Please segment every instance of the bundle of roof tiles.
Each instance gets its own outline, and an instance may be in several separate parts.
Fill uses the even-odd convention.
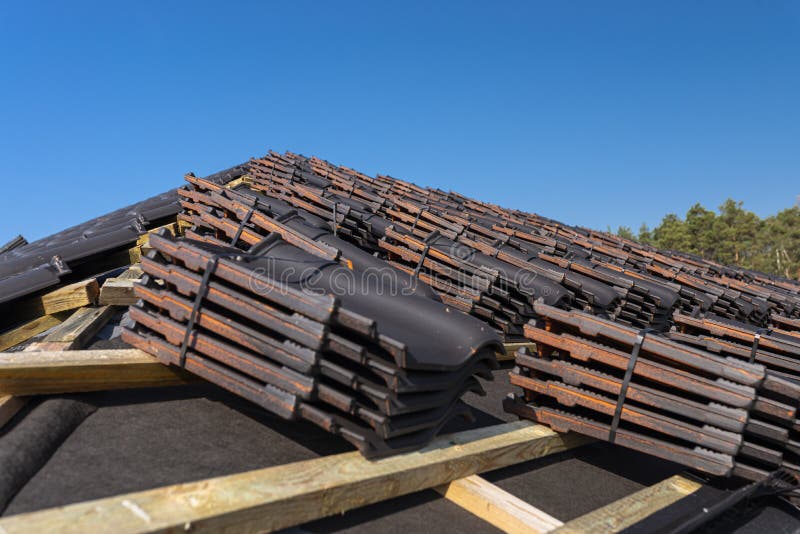
[[[311,202],[316,209],[326,209],[324,216],[329,218],[334,204],[362,225],[354,224],[359,246],[369,246],[392,265],[414,275],[437,291],[445,302],[485,320],[508,336],[521,336],[525,322],[533,317],[529,304],[538,297],[553,305],[567,307],[576,306],[643,325],[656,324],[664,328],[679,297],[673,292],[660,286],[600,267],[579,265],[566,257],[586,256],[585,251],[578,251],[567,240],[550,238],[520,217],[509,218],[507,212],[482,205],[456,194],[424,189],[395,179],[380,177],[373,179],[315,160],[274,155],[253,162],[251,167],[252,187],[269,195],[286,199],[298,208],[307,208]],[[292,165],[309,170],[294,171]],[[340,220],[345,221],[347,216],[339,214]]]
[[[568,226],[533,214],[501,207],[380,175],[374,177],[315,158],[273,153],[203,179],[188,174],[186,186],[29,245],[19,238],[0,250],[0,304],[10,305],[38,290],[90,274],[141,235],[177,215],[184,238],[157,235],[150,238],[151,253],[141,261],[147,276],[135,291],[142,301],[130,310],[136,326],[125,331],[125,339],[173,365],[180,365],[287,418],[310,420],[348,439],[371,457],[422,446],[451,417],[463,411],[458,399],[465,391],[481,391],[477,377],[488,377],[499,338],[537,341],[536,354],[520,353],[511,381],[524,392],[505,402],[508,410],[562,430],[571,429],[681,462],[713,474],[758,477],[778,466],[797,469],[800,437],[796,416],[800,368],[800,287],[797,282],[725,266],[684,254],[662,251],[609,234]]]
[[[518,353],[511,381],[525,392],[505,400],[505,408],[512,413],[541,422],[561,431],[572,430],[684,464],[714,475],[738,475],[756,481],[779,467],[800,473],[800,437],[798,433],[797,414],[800,384],[760,364],[733,357],[724,357],[691,347],[655,332],[643,331],[578,311],[567,311],[536,303],[535,310],[539,319],[526,325],[526,336],[536,342],[537,354]]]
[[[469,415],[467,407],[459,401],[464,392],[484,393],[477,378],[491,379],[491,369],[496,367],[495,352],[501,348],[497,334],[486,325],[441,303],[429,289],[401,271],[393,271],[373,256],[304,221],[295,211],[276,219],[269,206],[253,204],[245,216],[254,225],[236,235],[248,252],[224,243],[227,224],[235,224],[239,195],[199,180],[195,182],[211,187],[205,202],[213,203],[212,196],[231,210],[229,218],[193,205],[204,216],[188,234],[195,239],[171,239],[166,233],[150,237],[151,251],[141,264],[147,276],[135,290],[141,302],[130,309],[135,326],[123,331],[123,340],[156,356],[164,363],[177,365],[248,399],[285,418],[310,421],[350,441],[370,458],[418,448],[430,441],[447,421],[457,414]],[[221,228],[219,237],[210,236],[209,228]]]

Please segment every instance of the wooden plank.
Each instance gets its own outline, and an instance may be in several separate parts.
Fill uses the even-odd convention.
[[[504,353],[497,353],[496,356],[498,361],[513,361],[515,356],[515,352],[520,348],[524,347],[529,349],[533,353],[536,349],[536,344],[533,342],[514,342],[510,343],[503,343]]]
[[[5,396],[0,396],[0,428],[4,427],[6,423],[12,419],[28,402],[28,397],[16,397],[7,395]]]
[[[253,178],[248,175],[243,175],[225,184],[224,188],[232,189],[240,185],[244,184],[248,184],[248,185],[253,183]]]
[[[143,491],[0,519],[0,532],[111,532],[202,531],[269,532],[296,525],[402,495],[437,486],[474,474],[537,458],[573,447],[586,440],[575,434],[559,435],[546,427],[525,421],[518,421],[439,437],[422,450],[375,461],[366,460],[357,452],[345,453],[228,476]]]
[[[141,259],[144,254],[142,252],[142,247],[137,244],[123,253],[119,253],[119,258],[122,258],[124,253],[124,262],[131,264],[137,264],[141,262]]]
[[[64,319],[51,315],[44,315],[0,335],[0,351],[13,347],[60,324]]]
[[[596,533],[614,533],[619,532],[633,525],[664,508],[693,493],[702,487],[701,483],[691,480],[681,475],[675,475],[659,483],[641,490],[573,520],[568,522],[553,532],[558,534],[591,532]]]
[[[108,321],[114,313],[114,309],[110,307],[94,308],[85,307],[79,309],[66,320],[55,328],[40,342],[33,342],[23,352],[56,351],[76,349],[85,345]],[[4,426],[13,416],[27,404],[29,397],[25,396],[13,396],[7,395],[0,398],[0,429]]]
[[[192,228],[193,224],[189,222],[180,219],[179,218],[177,222],[178,234],[176,235],[183,235],[187,229],[188,229]]]
[[[23,350],[23,352],[38,352],[52,350],[58,351],[63,350],[63,345],[60,343],[33,342],[26,346]]]
[[[33,352],[0,353],[0,395],[18,395],[53,394],[144,387],[154,387],[181,384],[195,380],[192,375],[162,364],[155,357],[136,349],[112,350],[52,351]]]
[[[64,286],[41,296],[29,299],[19,305],[19,312],[23,315],[37,316],[48,315],[94,304],[97,300],[99,293],[99,286],[97,280],[93,278]]]
[[[177,236],[179,229],[178,224],[176,219],[176,222],[170,223],[150,230],[144,234],[139,237],[136,244],[139,246],[149,246],[149,240],[151,235],[160,231],[164,229],[168,230],[173,236]]]
[[[505,532],[512,533],[526,533],[533,534],[550,532],[564,523],[537,508],[476,475],[472,475],[452,482],[437,489],[444,497]]]
[[[51,314],[93,304],[96,302],[99,294],[99,285],[95,279],[90,279],[68,285],[46,294],[42,297],[41,301],[45,314]]]
[[[105,281],[100,291],[99,305],[112,305],[127,306],[136,303],[137,299],[134,294],[134,283],[137,281],[133,279],[111,278]]]
[[[138,265],[132,265],[126,270],[117,277],[115,279],[136,280],[140,278],[144,275],[143,269]]]
[[[115,310],[110,307],[84,307],[75,312],[63,323],[45,336],[43,341],[52,342],[71,342],[75,347],[84,345],[88,341],[113,317]]]
[[[133,304],[138,300],[134,295],[133,288],[134,282],[143,276],[143,272],[140,266],[133,265],[117,277],[107,279],[100,289],[99,304],[104,305],[118,305],[125,306]]]
[[[510,361],[514,361],[514,356],[508,354],[504,352],[503,353],[497,352],[496,351],[495,356],[497,361],[500,362]]]
[[[26,347],[25,351],[56,351],[77,349],[83,346],[111,319],[115,311],[113,307],[107,306],[100,307],[88,307],[80,308],[61,324],[48,333],[45,338]]]
[[[142,257],[151,249],[149,245],[149,239],[151,234],[158,232],[162,229],[166,229],[174,236],[182,235],[183,231],[178,221],[155,228],[140,236],[134,246],[127,251],[129,263],[134,264],[140,263]]]

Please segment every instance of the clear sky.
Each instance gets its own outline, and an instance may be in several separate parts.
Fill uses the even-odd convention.
[[[207,174],[275,149],[315,155],[371,173],[381,172],[588,227],[655,225],[667,211],[682,213],[696,201],[713,208],[731,196],[762,217],[793,205],[800,190],[800,1],[536,2],[435,3],[387,2],[50,2],[0,1],[0,214],[0,244],[20,232],[32,240],[178,185],[186,171]]]

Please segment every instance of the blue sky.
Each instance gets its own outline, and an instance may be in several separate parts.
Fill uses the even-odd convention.
[[[800,3],[785,1],[711,2],[488,2],[484,3],[336,2],[4,2],[0,3],[0,176],[1,243],[20,232],[32,240],[180,184],[185,171],[206,174],[275,149],[316,155],[372,174],[381,172],[592,228],[656,224],[666,212],[682,213],[696,201],[713,208],[731,196],[762,217],[793,205],[800,190]]]

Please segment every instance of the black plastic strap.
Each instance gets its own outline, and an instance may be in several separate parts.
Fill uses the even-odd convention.
[[[760,328],[755,331],[754,338],[749,359],[749,363],[754,363],[756,358],[761,336],[763,334],[767,334],[769,335],[772,331],[768,328]]]
[[[415,218],[411,227],[411,232],[413,233],[421,216],[421,215],[424,210],[420,209],[417,214]]]
[[[218,264],[219,256],[215,254],[208,262],[205,269],[204,274],[197,292],[189,318],[182,343],[179,355],[179,367],[185,368],[186,355],[188,348],[190,339],[194,331],[194,327],[202,302],[207,292],[210,279]]]
[[[639,332],[630,355],[628,364],[619,393],[613,418],[610,427],[608,442],[614,443],[621,416],[624,403],[626,399],[627,392],[642,346],[647,334],[659,332],[655,329],[651,328],[645,328]]]
[[[215,271],[221,258],[240,257],[255,257],[252,255],[239,252],[233,253],[225,253],[213,255],[209,260],[206,265],[202,279],[193,303],[193,307],[188,320],[179,354],[179,366],[184,369],[190,338],[194,332],[194,328],[199,312],[201,308],[201,304],[207,294],[211,277]]]
[[[413,276],[418,278],[419,274],[421,270],[425,259],[430,249],[430,244],[426,244],[420,257],[417,265],[414,271]]]
[[[254,208],[250,208],[243,219],[242,219],[238,228],[232,240],[231,245],[235,247],[237,244],[246,225],[249,221],[254,212]]]

